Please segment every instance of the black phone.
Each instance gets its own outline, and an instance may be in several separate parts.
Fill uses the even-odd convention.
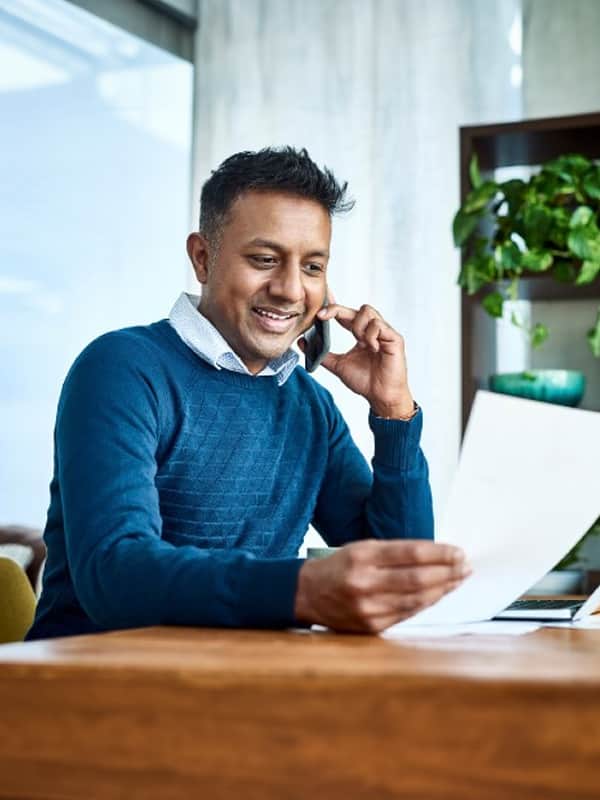
[[[305,361],[305,367],[308,372],[314,372],[328,353],[330,349],[330,324],[329,320],[322,320],[316,317],[313,325],[304,335],[305,347],[304,351]],[[324,306],[328,305],[325,301]]]

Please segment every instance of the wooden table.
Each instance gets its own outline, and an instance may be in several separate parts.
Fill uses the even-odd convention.
[[[600,631],[546,629],[519,637],[463,637],[398,641],[315,632],[272,632],[166,628],[147,629],[0,647],[0,798],[140,798],[144,800],[207,799],[337,800],[406,798],[568,800],[600,797]]]

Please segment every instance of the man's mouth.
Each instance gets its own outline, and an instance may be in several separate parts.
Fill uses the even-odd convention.
[[[252,308],[252,311],[258,319],[261,328],[269,332],[278,333],[285,333],[293,327],[293,320],[299,316],[298,312],[289,312],[271,307],[266,307],[258,306]]]

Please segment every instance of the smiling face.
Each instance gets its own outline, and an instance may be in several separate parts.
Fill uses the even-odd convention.
[[[260,372],[270,360],[283,354],[300,334],[309,328],[326,295],[326,272],[331,234],[329,213],[316,201],[285,193],[270,191],[247,191],[236,199],[227,215],[218,244],[207,240],[197,232],[188,237],[187,249],[197,278],[203,287],[199,310],[217,329],[253,375]]]

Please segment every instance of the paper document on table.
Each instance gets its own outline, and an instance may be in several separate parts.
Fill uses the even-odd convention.
[[[556,621],[552,622],[546,622],[542,623],[542,627],[567,627],[573,629],[595,630],[600,631],[600,614],[592,614],[578,620],[573,621],[561,622]],[[394,630],[391,628],[387,630]]]
[[[410,625],[462,623],[490,619],[525,592],[560,560],[592,525],[600,513],[598,457],[600,450],[600,413],[569,408],[486,392],[478,392],[468,424],[457,472],[436,540],[463,547],[474,572],[458,589],[441,599],[438,603],[400,624]]]
[[[385,630],[381,635],[384,638],[396,640],[414,638],[437,638],[467,635],[521,635],[538,630],[541,626],[539,622],[487,620],[489,621],[445,625],[441,624],[431,625],[408,625],[400,624],[394,625]]]

